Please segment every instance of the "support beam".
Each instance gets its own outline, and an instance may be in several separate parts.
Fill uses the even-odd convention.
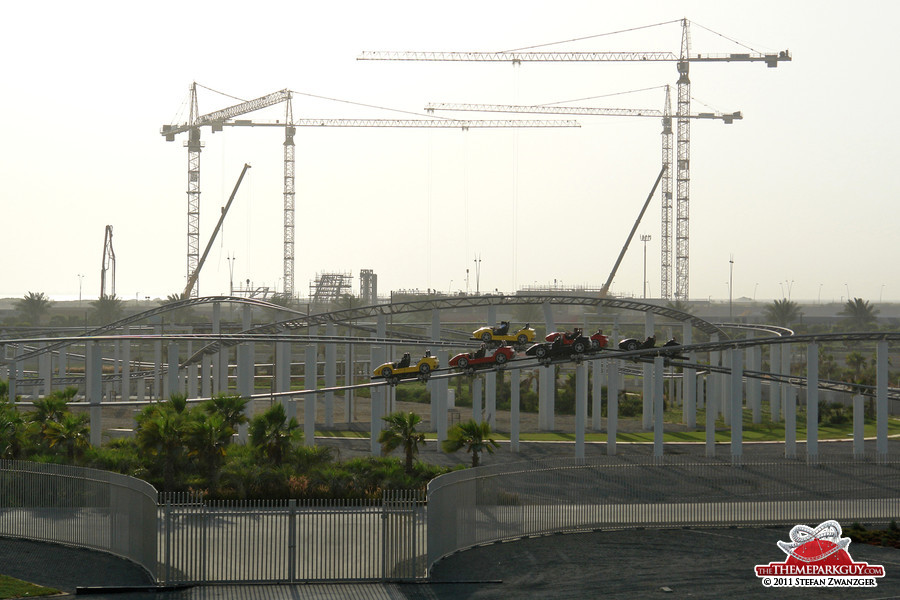
[[[315,429],[317,409],[317,394],[307,394],[303,396],[304,400],[304,444],[307,446],[315,446]],[[317,361],[318,349],[315,344],[308,344],[305,349],[304,374],[304,390],[316,390],[318,377],[317,372]],[[373,413],[373,421],[375,417]]]
[[[818,455],[818,404],[819,400],[818,387],[819,374],[818,365],[818,347],[816,343],[809,343],[807,347],[807,379],[806,398],[807,420],[806,426],[807,430],[806,450],[807,450],[807,464],[816,464]]]
[[[743,450],[743,350],[735,348],[728,351],[731,368],[730,386],[731,448],[732,464],[741,465]]]

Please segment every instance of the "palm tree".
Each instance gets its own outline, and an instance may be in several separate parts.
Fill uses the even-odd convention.
[[[38,325],[43,317],[49,309],[52,303],[49,298],[43,292],[39,293],[29,292],[22,299],[17,301],[16,306],[17,310],[22,313],[24,320],[31,325]]]
[[[865,356],[859,352],[855,351],[848,354],[845,359],[846,363],[853,371],[854,380],[858,380],[867,363],[867,360]]]
[[[67,411],[59,420],[49,423],[44,434],[51,448],[58,447],[63,450],[70,462],[74,462],[75,458],[81,455],[90,445],[89,415],[85,414],[74,414]]]
[[[108,324],[118,320],[121,318],[124,308],[122,300],[113,295],[103,295],[97,300],[90,303],[93,310],[93,315],[94,321],[102,325]]]
[[[20,457],[25,442],[24,427],[24,422],[14,405],[5,401],[0,402],[0,459],[16,459]],[[0,381],[0,385],[6,382]]]
[[[183,458],[187,421],[182,398],[173,396],[170,401],[149,405],[143,409],[136,419],[137,424],[135,438],[139,448],[147,454],[156,457],[156,465],[162,473],[164,488],[169,491],[174,488],[176,470]]]
[[[877,318],[876,316],[880,311],[868,302],[859,298],[855,298],[847,301],[840,314],[846,316],[849,327],[857,331],[863,330],[876,322]]]
[[[225,457],[227,446],[235,433],[235,429],[228,425],[221,414],[206,414],[198,411],[187,424],[185,441],[188,451],[188,457],[197,459],[203,467],[211,487],[215,487],[218,483],[220,469]]]
[[[377,441],[381,444],[383,454],[388,454],[402,445],[405,453],[405,470],[407,474],[413,474],[413,461],[418,452],[419,445],[425,445],[425,435],[416,431],[416,425],[421,421],[421,417],[413,412],[406,413],[398,411],[381,418],[388,424],[388,429],[382,430]]]
[[[457,424],[448,431],[448,438],[441,443],[443,451],[449,453],[465,448],[467,452],[472,454],[472,467],[477,467],[479,463],[479,456],[481,452],[493,453],[498,446],[497,442],[490,437],[491,433],[489,424],[485,421],[479,423],[472,419],[471,420]]]
[[[283,404],[275,404],[262,414],[255,417],[250,422],[249,431],[250,443],[260,451],[277,466],[281,464],[290,451],[294,441],[298,438],[299,430],[299,423],[293,418],[287,419]]]
[[[776,300],[770,305],[766,307],[764,313],[766,320],[772,324],[784,327],[788,327],[794,321],[801,318],[802,314],[798,304],[788,299]]]
[[[241,425],[249,421],[244,411],[250,400],[242,397],[221,393],[206,401],[201,405],[208,414],[218,414],[223,418],[224,424],[235,430]]]

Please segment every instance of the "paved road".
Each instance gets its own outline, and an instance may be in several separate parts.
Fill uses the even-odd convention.
[[[775,542],[788,539],[788,528],[762,528],[758,529],[713,529],[617,531],[549,536],[491,545],[458,553],[437,563],[430,584],[355,584],[280,586],[216,586],[161,593],[98,594],[87,597],[96,600],[342,600],[397,599],[422,600],[587,598],[600,597],[607,599],[658,598],[829,599],[879,600],[900,597],[900,550],[852,544],[848,548],[854,560],[884,565],[886,574],[873,589],[766,589],[755,576],[753,566],[785,558]],[[0,539],[0,572],[73,593],[78,586],[147,585],[149,580],[138,566],[101,553],[27,541]]]

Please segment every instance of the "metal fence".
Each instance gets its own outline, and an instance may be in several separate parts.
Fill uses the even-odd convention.
[[[427,577],[424,494],[418,491],[385,492],[384,500],[247,501],[198,502],[186,495],[160,495],[160,561],[158,579],[168,584],[185,583],[211,583],[367,581],[415,580]]]
[[[20,461],[0,460],[0,535],[66,544],[104,551],[132,560],[153,575],[157,572],[157,491],[146,482],[119,474],[81,467]]]
[[[482,544],[550,533],[645,527],[683,527],[817,523],[831,518],[844,522],[884,523],[900,518],[900,462],[883,459],[821,461],[815,465],[781,459],[745,463],[737,467],[726,461],[674,456],[655,461],[650,457],[611,456],[588,461],[561,460],[483,468],[453,472],[434,479],[428,486],[428,566],[452,552]]]

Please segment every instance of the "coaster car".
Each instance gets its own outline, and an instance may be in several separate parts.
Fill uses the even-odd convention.
[[[535,331],[526,323],[524,327],[516,331],[510,331],[510,325],[508,321],[501,321],[500,325],[496,327],[485,326],[478,329],[472,334],[472,339],[479,340],[486,343],[494,341],[504,341],[523,345],[534,341],[535,335]]]
[[[562,335],[562,343],[568,345],[572,343],[579,336],[583,335],[581,328],[575,328],[573,332],[554,332],[549,334],[544,338],[548,342],[553,342]],[[590,345],[587,351],[598,351],[608,345],[608,336],[603,335],[602,330],[598,328],[597,332],[589,337]]]
[[[429,350],[416,364],[411,364],[410,353],[405,353],[399,361],[385,363],[377,367],[373,372],[372,379],[376,379],[383,378],[390,381],[395,382],[403,378],[411,378],[415,377],[424,378],[439,367],[439,363],[437,358],[432,356]]]
[[[494,366],[502,365],[514,358],[515,354],[514,350],[508,346],[504,345],[497,348],[490,354],[483,345],[477,351],[459,354],[451,358],[448,363],[450,367],[466,370],[473,370],[479,368],[488,368]]]
[[[642,349],[647,349],[655,347],[655,343],[656,341],[655,336],[649,336],[642,342],[641,342],[634,338],[628,338],[621,340],[618,344],[618,349],[625,351],[632,351]]]
[[[572,336],[567,340],[565,334],[554,336],[553,342],[535,344],[526,350],[526,355],[537,357],[539,359],[549,359],[563,356],[580,355],[591,349],[591,340],[580,333],[580,329],[576,329]]]

